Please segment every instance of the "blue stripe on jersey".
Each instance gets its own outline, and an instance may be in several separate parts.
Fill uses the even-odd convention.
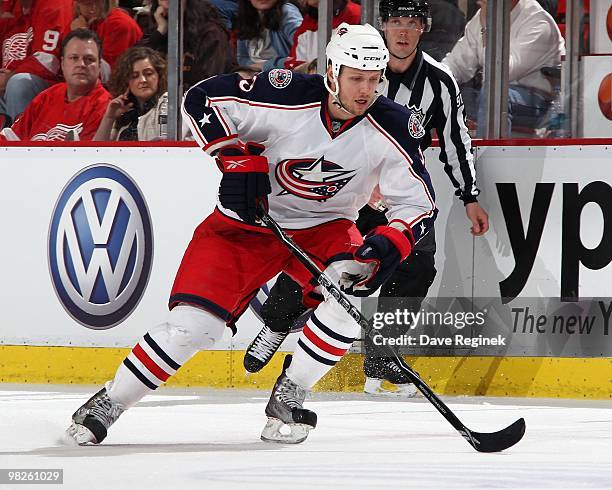
[[[420,146],[421,138],[413,138],[409,132],[409,125],[411,112],[410,109],[391,100],[382,96],[377,99],[368,112],[371,117],[387,132],[410,157],[415,163],[414,168],[420,174],[424,171],[424,166],[418,153]]]
[[[435,194],[429,173],[426,171],[420,148],[421,138],[415,138],[410,135],[409,129],[411,110],[385,97],[379,97],[369,110],[369,115],[374,121],[412,160],[412,169],[423,182],[427,188],[433,202],[435,202]],[[438,209],[433,209],[432,216],[423,219],[411,228],[416,243],[432,227]]]
[[[233,134],[232,126],[222,118],[221,114],[210,105],[211,99],[228,97],[235,98],[258,104],[269,104],[277,106],[301,106],[326,100],[327,93],[321,76],[297,74],[289,71],[276,69],[257,74],[252,80],[244,80],[237,74],[218,75],[207,79],[194,86],[186,93],[183,104],[183,109],[195,128],[195,136],[201,143],[204,148],[208,149],[217,142],[232,139],[237,136]]]
[[[256,76],[247,91],[241,91],[241,98],[246,99],[253,102],[266,103],[285,106],[302,105],[321,102],[327,99],[327,92],[323,83],[323,78],[319,75],[310,75],[294,73],[288,70],[271,70],[260,73]],[[290,80],[287,85],[281,88],[276,87],[280,85],[276,80],[279,72],[282,72],[288,77],[283,80]]]
[[[206,93],[200,84],[191,88],[184,97],[183,106],[183,111],[191,120],[191,126],[193,127],[194,137],[197,139],[201,146],[205,148],[218,140],[231,139],[232,133],[231,128],[225,124],[219,114],[211,107],[206,105]]]

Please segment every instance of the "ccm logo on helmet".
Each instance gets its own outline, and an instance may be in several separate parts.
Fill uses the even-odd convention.
[[[372,60],[375,61],[379,61],[383,59],[380,57],[363,57],[364,61]]]

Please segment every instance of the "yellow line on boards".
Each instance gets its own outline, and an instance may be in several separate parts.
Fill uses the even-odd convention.
[[[479,395],[496,396],[605,399],[612,398],[612,358],[486,357],[406,357],[407,361],[436,392],[443,395]],[[9,383],[90,384],[101,384],[112,378],[118,366],[129,352],[126,348],[55,347],[37,346],[16,346],[0,345],[0,382]],[[204,386],[216,388],[249,388],[270,389],[280,372],[283,355],[276,355],[268,366],[259,373],[247,376],[242,363],[244,351],[202,351],[185,364],[168,382],[167,386]],[[362,354],[349,354],[317,384],[316,389],[322,391],[362,391],[364,379]]]

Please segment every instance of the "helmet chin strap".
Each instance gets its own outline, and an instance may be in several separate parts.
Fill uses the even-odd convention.
[[[326,74],[324,77],[324,85],[325,87],[332,97],[333,101],[332,103],[343,111],[350,115],[352,117],[357,117],[357,115],[349,111],[342,103],[339,97],[340,88],[339,85],[339,80],[332,75],[332,82],[334,82],[336,87],[334,91],[331,89],[328,82],[328,77]],[[374,104],[374,103],[381,94],[376,90],[375,95],[372,101],[368,106],[366,110]],[[384,92],[388,83],[383,70],[382,75],[382,80],[384,84],[383,91]]]
[[[340,88],[339,87],[339,80],[332,76],[332,80],[335,84],[335,90],[331,89],[328,83],[328,77],[327,74],[324,78],[324,85],[325,87],[332,97],[333,101],[332,103],[348,114],[352,117],[356,117],[356,115],[352,113],[344,106],[340,100],[339,95]]]

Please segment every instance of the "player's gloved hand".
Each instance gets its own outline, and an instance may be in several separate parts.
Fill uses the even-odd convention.
[[[265,147],[256,143],[249,142],[245,144],[228,145],[220,149],[216,155],[218,168],[224,173],[219,188],[219,197],[221,205],[225,208],[234,211],[245,223],[255,224],[257,218],[256,213],[258,202],[262,203],[267,210],[268,205],[267,196],[271,191],[271,186],[268,174],[269,169],[267,157],[261,155]]]
[[[368,296],[375,292],[392,274],[399,265],[410,253],[412,249],[412,237],[391,226],[378,226],[366,236],[363,244],[354,253],[355,260],[363,264],[363,271],[359,274],[342,273],[340,280],[341,289],[349,294],[360,297]]]

